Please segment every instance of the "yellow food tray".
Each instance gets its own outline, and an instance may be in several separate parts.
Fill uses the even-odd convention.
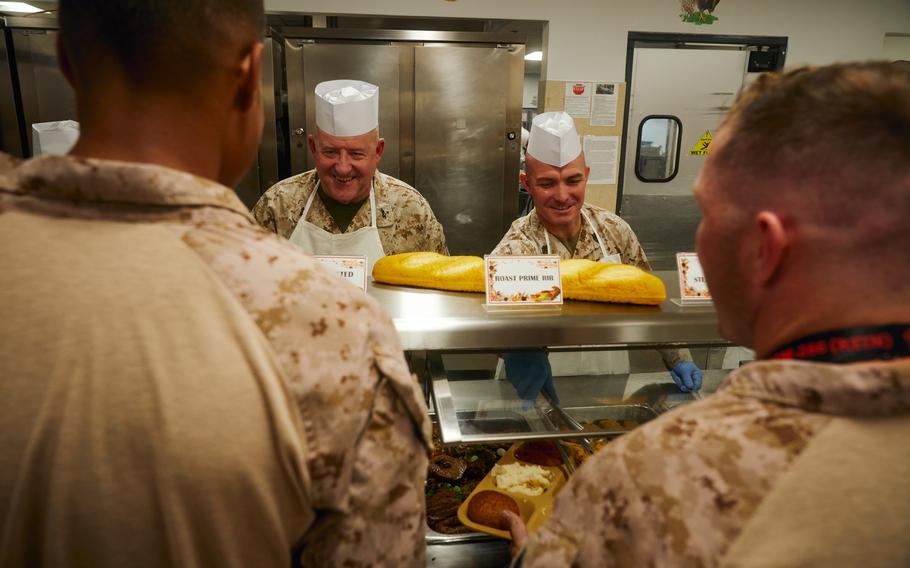
[[[512,493],[497,487],[492,471],[484,477],[458,509],[458,517],[462,524],[476,531],[511,540],[511,534],[507,531],[500,530],[492,527],[474,522],[468,516],[468,507],[471,500],[479,492],[489,490],[507,495],[515,500],[519,509],[519,513],[529,532],[536,531],[552,511],[555,494],[566,484],[567,476],[563,466],[539,466],[544,469],[550,471],[552,476],[550,485],[540,496],[530,496],[519,493]],[[498,460],[496,465],[505,465],[515,463],[521,463],[527,465],[534,465],[517,459],[514,454],[522,443],[516,443]]]

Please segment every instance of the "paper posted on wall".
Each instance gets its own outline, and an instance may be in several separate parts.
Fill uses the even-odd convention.
[[[591,117],[591,111],[592,83],[586,82],[576,82],[568,81],[565,85],[565,98],[564,109],[566,113],[575,118],[587,118]]]
[[[593,136],[589,135],[584,137],[584,151],[586,163],[591,168],[587,184],[598,184],[613,185],[617,183],[617,171],[619,140],[619,136]]]
[[[617,119],[619,87],[619,83],[595,83],[593,95],[591,118],[590,124],[593,126],[616,126]]]

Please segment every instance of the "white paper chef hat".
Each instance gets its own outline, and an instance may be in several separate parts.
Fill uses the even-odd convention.
[[[334,80],[320,83],[315,88],[315,103],[316,123],[319,129],[328,134],[336,136],[355,136],[367,133],[378,127],[379,87],[359,80]]]
[[[580,140],[571,116],[563,111],[542,113],[533,119],[529,142],[527,149],[527,154],[542,162],[559,167],[563,167],[581,154],[582,150]]]

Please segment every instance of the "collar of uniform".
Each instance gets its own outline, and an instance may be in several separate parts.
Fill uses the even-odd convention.
[[[801,361],[756,361],[730,373],[718,391],[746,398],[756,398],[761,400],[800,408],[806,411],[838,415],[884,415],[910,412],[910,358],[887,362],[881,361],[842,365]]]
[[[43,156],[23,163],[15,172],[16,178],[14,192],[43,198],[115,204],[160,206],[207,206],[223,208],[241,214],[250,219],[248,210],[231,189],[215,182],[163,166],[64,156]]]
[[[541,251],[546,242],[546,239],[543,234],[545,228],[540,220],[535,207],[528,215],[528,223],[527,227],[528,235],[538,246]],[[578,242],[576,244],[576,251],[580,250],[583,244],[589,240],[593,240],[593,235],[586,221],[582,217]],[[593,220],[594,216],[588,203],[584,203],[582,207]],[[556,246],[555,243],[559,241],[551,235],[551,245]],[[549,251],[548,254],[557,254],[553,251]]]
[[[390,226],[394,224],[393,218],[395,211],[387,206],[391,201],[388,195],[388,186],[384,175],[377,169],[374,174],[373,183],[376,205],[377,227]],[[370,213],[366,212],[367,216]],[[369,224],[369,219],[366,223]]]
[[[394,210],[387,207],[387,186],[382,173],[378,169],[374,172],[373,181],[374,198],[376,205],[377,227],[386,227],[394,224],[393,215]],[[314,168],[301,175],[298,186],[302,191],[300,198],[301,206],[297,215],[301,215],[306,202],[311,192],[317,191],[320,181],[318,174]],[[347,231],[350,232],[370,225],[371,221],[369,206],[360,209],[351,221]],[[312,207],[317,208],[318,214],[323,216],[330,225],[326,230],[335,231],[340,231],[321,199],[316,199]],[[300,216],[293,223],[299,222]]]

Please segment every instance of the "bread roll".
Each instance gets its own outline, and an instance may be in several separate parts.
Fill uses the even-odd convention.
[[[652,305],[661,304],[666,298],[665,287],[660,279],[636,267],[622,264],[606,264],[588,260],[574,259],[560,261],[564,297],[568,299]],[[416,252],[383,257],[374,266],[373,277],[377,282],[455,291],[484,292],[485,288],[482,257],[460,256],[447,257],[438,253]]]
[[[503,512],[508,510],[519,516],[520,514],[517,502],[512,498],[500,492],[489,490],[479,492],[472,497],[468,505],[467,515],[471,521],[497,529],[506,531],[510,528]]]

